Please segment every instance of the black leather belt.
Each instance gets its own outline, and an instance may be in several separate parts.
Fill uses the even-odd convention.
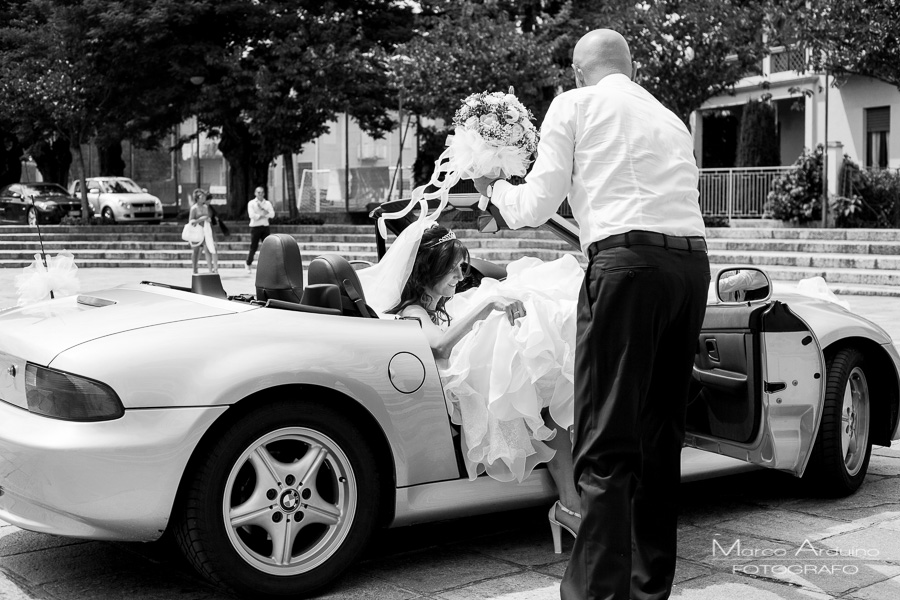
[[[617,247],[625,247],[639,245],[663,247],[669,249],[707,252],[706,240],[700,236],[685,237],[668,235],[656,232],[642,231],[631,231],[625,233],[613,235],[589,245],[588,252],[590,257],[601,251]]]

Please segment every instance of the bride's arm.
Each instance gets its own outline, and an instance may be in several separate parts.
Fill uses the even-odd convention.
[[[412,316],[420,319],[423,331],[436,358],[449,358],[452,349],[464,336],[470,332],[475,323],[486,318],[493,310],[505,312],[510,324],[514,323],[515,319],[525,316],[525,308],[521,301],[497,297],[487,301],[480,307],[453,321],[450,327],[445,332],[431,321],[427,311],[419,305],[412,305],[405,308],[400,314],[407,317]]]

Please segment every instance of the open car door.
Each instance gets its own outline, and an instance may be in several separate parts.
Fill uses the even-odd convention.
[[[821,417],[825,380],[825,363],[818,341],[806,323],[784,303],[768,299],[769,292],[760,300],[709,303],[701,332],[693,371],[694,383],[688,405],[686,445],[801,476],[807,464]]]

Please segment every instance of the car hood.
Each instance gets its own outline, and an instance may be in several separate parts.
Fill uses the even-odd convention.
[[[57,195],[49,195],[35,198],[35,202],[54,202],[60,204],[64,204],[77,203],[80,201],[75,198],[69,196]]]
[[[47,367],[59,353],[79,344],[126,331],[167,323],[229,314],[253,308],[236,303],[176,290],[146,285],[130,285],[47,301],[27,306],[0,311],[0,353],[18,357]]]

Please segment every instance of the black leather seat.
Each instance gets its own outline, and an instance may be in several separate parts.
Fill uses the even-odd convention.
[[[356,272],[347,260],[338,254],[324,254],[314,259],[309,265],[307,272],[307,280],[310,285],[319,284],[327,284],[336,285],[340,293],[343,315],[372,318],[378,318],[377,313],[366,304],[364,293]]]
[[[303,270],[301,254],[298,243],[290,234],[271,234],[264,239],[260,251],[255,281],[257,300],[263,302],[271,299],[289,302],[300,303],[302,298],[303,290]]]

